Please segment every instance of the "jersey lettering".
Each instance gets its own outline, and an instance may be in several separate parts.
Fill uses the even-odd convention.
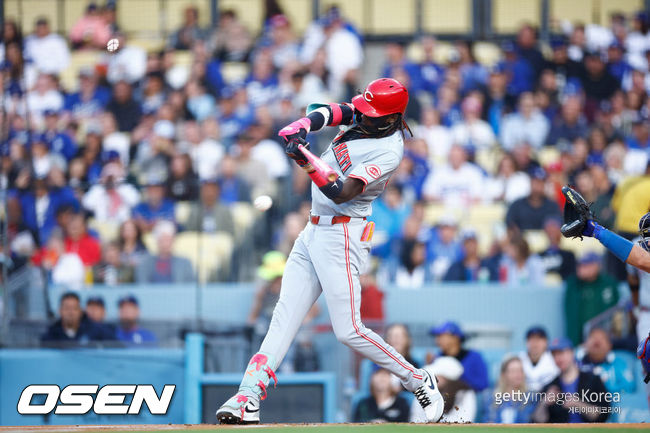
[[[351,164],[352,165],[347,146],[348,145],[344,142],[335,145],[332,149],[338,164],[341,169],[342,173],[344,173],[351,168]]]

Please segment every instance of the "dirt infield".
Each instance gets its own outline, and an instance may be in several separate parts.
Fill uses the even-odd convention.
[[[328,433],[347,433],[352,432],[375,433],[391,433],[435,431],[453,431],[453,433],[481,433],[485,432],[494,433],[504,430],[513,433],[532,431],[538,433],[555,432],[568,432],[578,430],[611,432],[637,430],[650,430],[650,424],[556,424],[552,425],[536,424],[516,424],[512,425],[494,424],[437,424],[433,425],[419,424],[353,424],[276,424],[241,426],[226,426],[206,424],[135,425],[78,425],[56,426],[32,426],[0,427],[0,432],[25,433],[41,433],[45,432],[62,433],[123,432],[155,433],[160,432],[183,432],[196,430],[216,433],[228,430],[239,430],[260,429],[277,433],[294,433],[307,432],[312,433],[316,430],[322,430]]]

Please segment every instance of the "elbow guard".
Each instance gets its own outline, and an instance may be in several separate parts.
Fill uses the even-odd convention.
[[[318,188],[322,193],[331,200],[333,200],[340,195],[343,189],[343,182],[338,178],[336,181],[328,183]]]

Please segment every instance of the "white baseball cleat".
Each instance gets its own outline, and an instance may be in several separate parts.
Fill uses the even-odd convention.
[[[245,396],[242,394],[237,394],[228,400],[217,410],[216,417],[220,424],[259,424],[260,419],[259,415],[260,407],[259,401],[254,398]]]
[[[444,400],[438,388],[436,378],[424,369],[425,372],[423,385],[422,385],[413,392],[417,400],[423,409],[427,420],[427,422],[434,423],[439,421],[443,414],[444,406]]]

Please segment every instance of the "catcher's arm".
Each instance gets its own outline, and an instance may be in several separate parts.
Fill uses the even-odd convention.
[[[632,252],[634,244],[628,240],[608,230],[600,225],[594,218],[589,205],[583,197],[576,191],[569,186],[565,186],[561,189],[566,199],[564,211],[564,223],[561,229],[562,234],[566,237],[570,237],[575,238],[584,236],[596,238],[618,258],[622,261],[645,270],[644,268],[639,266],[638,252],[636,251],[633,259],[636,263],[628,262]],[[638,245],[637,249],[645,253]]]
[[[650,272],[650,254],[642,248],[637,245],[633,245],[629,255],[626,262],[646,272]]]

